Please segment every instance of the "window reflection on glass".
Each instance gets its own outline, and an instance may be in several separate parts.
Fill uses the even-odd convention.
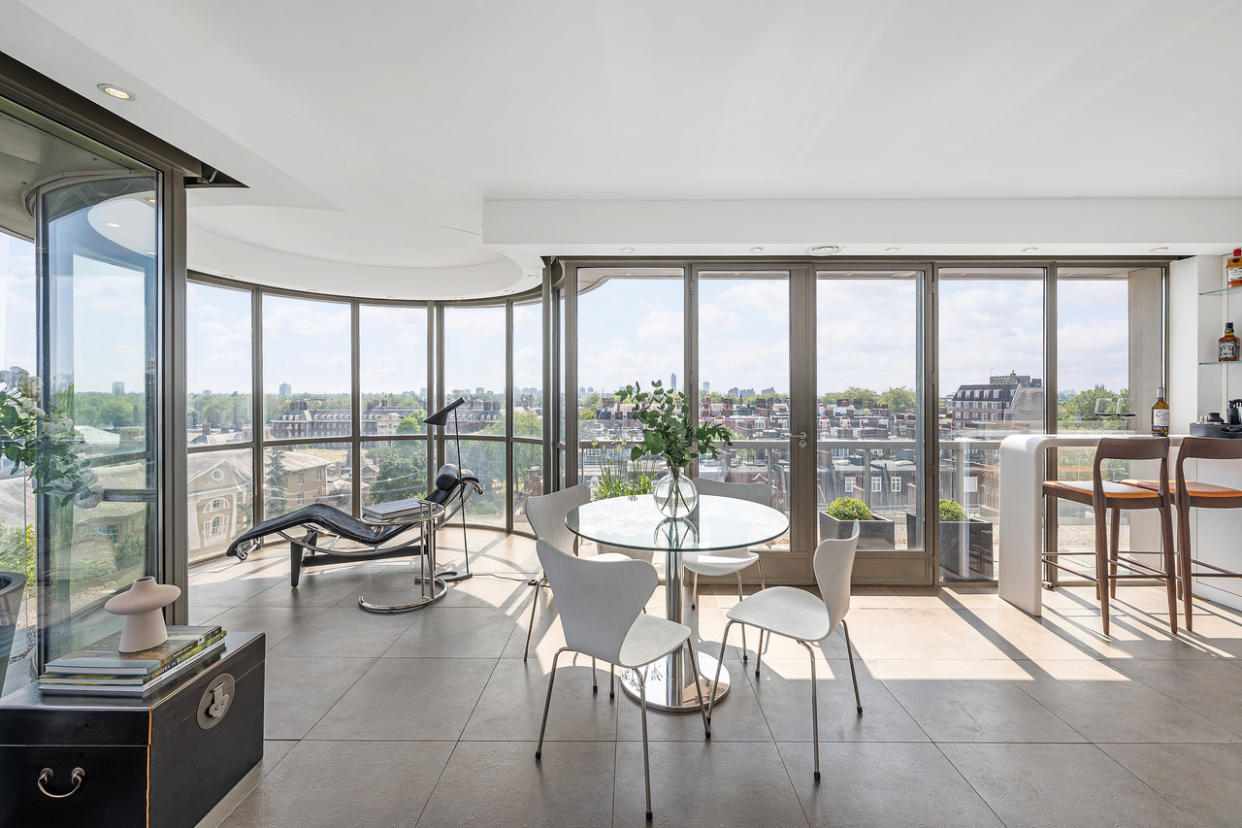
[[[843,537],[852,527],[854,503],[833,503],[845,498],[861,501],[865,506],[859,550],[863,552],[922,549],[921,505],[918,493],[921,428],[917,391],[920,379],[918,276],[914,271],[819,272],[817,282],[817,516],[821,538]],[[884,581],[885,577],[909,578],[909,572],[868,570],[865,562],[856,568],[856,578]]]
[[[513,305],[513,374],[514,436],[542,439],[544,400],[543,377],[542,306],[539,302]]]
[[[187,445],[191,447],[252,441],[251,417],[252,371],[251,292],[189,282],[187,289],[186,329],[187,351]]]
[[[362,444],[361,477],[361,501],[364,506],[426,496],[427,491],[427,441],[421,439],[378,442],[367,441]]]
[[[704,458],[699,461],[699,476],[739,483],[764,483],[770,488],[770,505],[788,514],[790,506],[790,441],[786,436],[790,428],[789,278],[787,272],[702,272],[699,281],[698,317],[700,378],[699,421],[723,423],[733,434],[733,446],[721,448],[719,459]],[[787,547],[788,534],[772,542]]]
[[[939,271],[940,388],[939,568],[942,580],[996,580],[996,553],[999,548],[999,442],[1010,433],[1044,431],[1043,326],[1044,269],[1040,268],[944,268]]]
[[[291,446],[270,445],[264,450],[263,472],[264,510],[266,518],[276,517],[312,503],[324,503],[349,513],[352,507],[351,454],[348,443],[317,443]]]
[[[224,552],[233,538],[254,524],[254,493],[251,449],[190,453],[187,460],[187,476],[188,556],[191,563]]]
[[[427,433],[422,421],[428,415],[427,348],[427,310],[420,306],[387,306],[362,305],[359,310],[360,370],[360,385],[362,397],[362,416],[361,433],[363,437]]]
[[[545,480],[543,469],[543,453],[541,444],[515,442],[513,447],[514,465],[512,477],[514,489],[514,509],[513,524],[516,531],[529,531],[525,519],[525,505],[528,498],[544,494]]]
[[[350,380],[351,364],[350,310],[348,304],[264,294],[262,301],[264,415],[272,439],[345,437],[351,434]]]
[[[506,497],[508,481],[506,466],[506,447],[504,441],[463,440],[461,444],[462,465],[476,474],[484,493],[472,498],[467,507],[468,522],[504,527],[506,518]],[[450,449],[450,457],[455,459],[455,450]]]
[[[1158,268],[1088,268],[1068,267],[1057,272],[1057,428],[1059,432],[1151,433],[1150,409],[1163,376],[1161,338],[1150,333],[1162,329],[1162,270]],[[1062,499],[1058,501],[1057,542],[1058,551],[1090,553],[1094,546],[1094,519],[1089,508]],[[1085,480],[1092,478],[1093,449],[1060,448],[1056,452],[1058,478]],[[1133,527],[1141,526],[1138,548],[1159,548],[1158,534],[1142,514],[1121,511],[1120,548],[1130,548]],[[1156,471],[1141,463],[1132,469],[1130,461],[1110,461],[1101,469],[1106,479],[1119,480],[1131,476],[1153,477]]]

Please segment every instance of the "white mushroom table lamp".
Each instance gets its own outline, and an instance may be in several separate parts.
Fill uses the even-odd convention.
[[[153,576],[145,576],[134,581],[130,589],[114,596],[106,602],[105,608],[108,612],[125,617],[118,650],[124,653],[140,652],[163,644],[169,638],[161,609],[177,599],[181,593],[180,586],[159,584]]]

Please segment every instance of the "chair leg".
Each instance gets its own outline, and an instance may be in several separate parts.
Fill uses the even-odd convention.
[[[535,756],[537,761],[541,759],[541,753],[547,721],[557,664],[560,654],[566,651],[566,648],[561,648],[555,653],[549,677],[548,687],[545,702],[545,708],[543,714],[539,739]]]
[[[1095,572],[1097,583],[1097,595],[1101,605],[1101,611],[1102,631],[1105,636],[1109,636],[1109,598],[1107,570],[1106,561],[1108,544],[1106,523],[1107,515],[1103,510],[1095,514]]]
[[[697,602],[698,586],[699,574],[695,571],[693,580],[690,607],[692,610],[696,609]]]
[[[706,717],[706,723],[710,726],[712,706],[717,695],[717,690],[721,667],[724,660],[729,630],[736,622],[731,620],[727,622],[722,635],[722,639],[719,657],[717,661],[717,667],[711,688]]]
[[[818,733],[817,696],[816,669],[814,651],[806,641],[798,640],[806,649],[810,658],[811,674],[812,715],[814,755],[814,778],[817,783],[821,777],[820,771]]]
[[[637,670],[637,674],[640,687],[640,699],[643,751],[644,777],[646,801],[646,818],[648,822],[652,821],[652,812],[650,786],[647,722],[647,712],[645,686],[645,679],[641,670]]]
[[[757,651],[756,658],[755,675],[756,679],[760,677],[760,673],[763,644],[763,637],[764,631],[760,629],[760,645]],[[769,640],[770,638],[770,632],[768,632]]]
[[[1176,570],[1172,516],[1170,509],[1166,504],[1160,511],[1162,535],[1161,542],[1166,578],[1166,587],[1169,612],[1170,629],[1173,635],[1178,635],[1176,580]]]
[[[535,613],[539,595],[539,591],[545,578],[541,577],[540,581],[536,583],[533,589],[531,604],[531,613],[528,628],[528,633],[524,652],[523,661],[526,662],[528,657],[530,644],[532,636]]]
[[[593,685],[592,690],[594,695],[598,695],[598,684],[596,662],[596,660],[593,656],[592,661],[592,673]]]
[[[291,588],[297,588],[299,585],[303,561],[303,548],[301,544],[294,543],[290,543],[290,580]]]
[[[1111,578],[1109,584],[1110,598],[1116,598],[1117,592],[1117,583],[1116,576],[1118,572],[1117,562],[1119,554],[1120,509],[1113,509],[1111,512],[1109,546],[1109,569]]]
[[[744,664],[748,661],[745,628],[745,624],[742,627],[742,658]],[[739,602],[744,599],[743,588],[740,570],[736,574],[737,580],[738,594]],[[762,642],[762,630],[760,633]]]
[[[1191,543],[1189,521],[1189,508],[1181,508],[1178,513],[1178,550],[1180,565],[1179,591],[1183,602],[1184,623],[1188,632],[1193,630],[1192,611],[1192,580]]]
[[[857,712],[860,716],[863,711],[861,704],[853,656],[853,650],[848,631],[848,626],[843,618],[841,624],[847,649],[847,653],[856,701]]]
[[[761,589],[766,589],[766,580],[763,571],[762,561],[762,557],[759,557],[756,562],[758,566],[761,582]]]
[[[610,689],[609,696],[610,700],[615,699],[615,665],[610,665]]]
[[[685,645],[688,654],[690,666],[695,683],[695,688],[699,703],[699,707],[703,721],[706,739],[710,739],[710,730],[706,716],[706,705],[702,693],[702,683],[697,666],[697,661],[692,643],[688,638]]]

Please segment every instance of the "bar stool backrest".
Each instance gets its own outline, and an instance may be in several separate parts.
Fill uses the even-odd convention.
[[[1093,465],[1093,500],[1098,501],[1096,507],[1102,510],[1104,505],[1104,496],[1101,466],[1104,460],[1156,460],[1160,461],[1159,482],[1159,493],[1164,502],[1168,503],[1168,460],[1170,449],[1170,440],[1166,437],[1128,437],[1124,438],[1103,438],[1099,441]]]
[[[1186,460],[1199,459],[1219,460],[1242,459],[1242,439],[1232,439],[1193,437],[1187,437],[1182,440],[1175,463],[1176,488],[1177,492],[1186,492],[1186,484],[1184,466]]]

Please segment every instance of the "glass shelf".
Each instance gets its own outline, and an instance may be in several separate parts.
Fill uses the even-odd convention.
[[[1235,293],[1242,293],[1242,285],[1221,288],[1205,291],[1201,291],[1198,295],[1203,296],[1223,295]]]

